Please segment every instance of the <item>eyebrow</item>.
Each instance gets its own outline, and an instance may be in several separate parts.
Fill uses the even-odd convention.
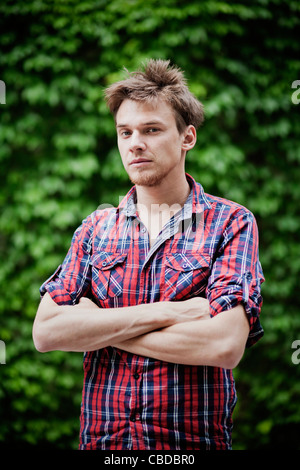
[[[163,122],[161,121],[149,121],[151,122],[146,122],[141,124],[141,127],[144,127],[152,125],[163,125]],[[126,124],[117,124],[117,128],[123,128],[130,127],[130,125]]]

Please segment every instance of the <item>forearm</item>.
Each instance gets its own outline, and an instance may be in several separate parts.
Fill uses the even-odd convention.
[[[99,349],[110,345],[114,342],[124,341],[128,339],[148,332],[153,330],[171,325],[173,321],[167,313],[164,303],[157,304],[154,309],[152,304],[112,309],[101,309],[87,299],[74,306],[59,306],[51,299],[50,295],[46,293],[40,304],[33,327],[33,337],[36,348],[42,352],[54,350],[76,351],[81,352]]]
[[[214,360],[218,351],[220,354],[220,348],[217,344],[217,340],[213,337],[209,342],[209,334],[212,330],[211,320],[198,321],[186,323],[183,325],[175,325],[131,339],[121,343],[114,344],[114,346],[135,354],[154,358],[159,360],[173,363],[193,365],[216,365]]]
[[[213,318],[200,320],[173,325],[158,331],[148,333],[137,338],[133,338],[123,343],[114,344],[116,347],[135,354],[151,357],[168,362],[191,365],[203,365],[227,368],[234,368],[242,357],[249,330],[249,326],[242,306],[238,306],[231,310],[221,313]]]
[[[101,309],[88,299],[81,299],[78,305],[72,306],[58,306],[51,298],[49,294],[45,294],[40,304],[33,327],[33,337],[36,348],[42,352],[54,350],[77,351],[81,352],[95,350],[134,338],[152,331],[167,327],[177,323],[182,323],[208,314],[208,303],[205,299],[197,298],[182,302],[160,302],[126,307]]]

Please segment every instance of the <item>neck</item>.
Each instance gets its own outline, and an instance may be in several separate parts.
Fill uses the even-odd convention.
[[[185,174],[178,180],[169,182],[167,178],[163,180],[160,184],[152,187],[136,185],[137,203],[138,207],[142,207],[148,211],[152,211],[156,207],[161,210],[166,210],[166,208],[174,206],[182,207],[184,204],[190,192],[190,188],[187,180]]]

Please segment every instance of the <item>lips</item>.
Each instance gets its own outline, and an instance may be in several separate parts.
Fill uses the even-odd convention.
[[[132,160],[130,163],[131,166],[141,166],[146,165],[152,162],[153,161],[146,159],[142,158],[139,158]]]

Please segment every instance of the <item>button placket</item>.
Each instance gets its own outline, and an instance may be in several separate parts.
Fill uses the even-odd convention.
[[[142,436],[142,432],[141,421],[141,405],[140,401],[142,382],[142,370],[139,370],[138,364],[135,365],[138,366],[134,368],[131,374],[131,390],[132,390],[131,394],[130,415],[130,422],[132,423],[132,427],[131,431],[132,435],[132,439],[136,442],[136,447],[138,442],[141,442]]]

